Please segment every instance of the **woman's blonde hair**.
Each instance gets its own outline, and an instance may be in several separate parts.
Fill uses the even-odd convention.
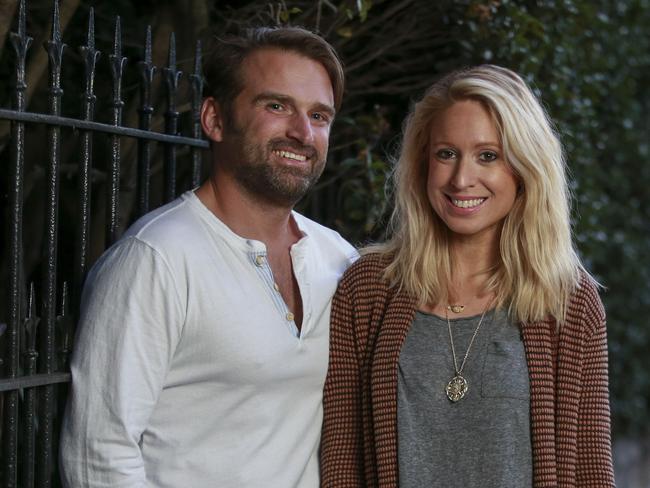
[[[428,143],[433,119],[455,102],[465,100],[478,100],[492,116],[498,131],[505,159],[516,174],[521,186],[512,209],[504,220],[500,240],[500,263],[489,271],[488,289],[495,293],[497,306],[507,305],[512,316],[517,320],[525,322],[539,320],[552,316],[561,322],[565,318],[568,296],[578,285],[581,275],[589,276],[584,269],[573,246],[570,221],[570,194],[567,183],[565,163],[561,144],[544,109],[520,76],[508,69],[490,64],[452,72],[430,87],[421,100],[415,104],[405,122],[400,154],[393,174],[394,210],[389,223],[389,241],[370,246],[364,251],[380,253],[389,262],[384,275],[390,283],[414,296],[421,305],[448,302],[453,265],[448,247],[449,237],[448,229],[432,208],[427,195],[428,159]]]

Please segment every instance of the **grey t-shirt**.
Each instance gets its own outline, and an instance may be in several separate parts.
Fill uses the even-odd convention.
[[[468,392],[455,404],[447,398],[445,387],[455,374],[446,318],[418,311],[400,352],[398,378],[398,451],[400,488],[469,488],[473,487],[532,488],[532,450],[530,432],[530,399],[528,371],[523,344],[517,324],[510,320],[503,309],[487,311],[463,370],[463,375],[468,383]],[[459,367],[481,316],[450,320]]]

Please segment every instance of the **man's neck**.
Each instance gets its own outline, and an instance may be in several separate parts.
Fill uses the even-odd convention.
[[[250,195],[226,175],[214,175],[195,192],[200,201],[234,232],[244,238],[258,240],[266,245],[268,262],[272,270],[276,285],[289,309],[293,313],[296,326],[300,329],[302,322],[302,301],[297,281],[293,273],[290,249],[301,237],[301,233],[291,215],[291,208],[283,208],[259,201]]]
[[[235,233],[242,237],[263,242],[269,247],[292,245],[300,239],[300,232],[291,216],[292,209],[264,203],[252,197],[226,175],[213,175],[195,192],[201,202]]]

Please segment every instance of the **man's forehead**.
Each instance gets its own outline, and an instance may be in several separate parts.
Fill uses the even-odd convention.
[[[243,60],[240,73],[243,90],[253,91],[253,97],[262,92],[275,92],[290,96],[295,96],[311,94],[319,94],[319,103],[326,103],[333,106],[333,89],[330,77],[322,63],[292,50],[285,50],[277,48],[263,48],[252,52]]]

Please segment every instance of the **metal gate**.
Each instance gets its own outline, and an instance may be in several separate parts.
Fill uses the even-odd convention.
[[[119,16],[115,20],[112,51],[109,55],[111,92],[110,124],[95,121],[96,96],[95,91],[96,66],[100,52],[96,49],[94,13],[90,11],[85,45],[80,48],[85,68],[82,90],[82,110],[77,118],[61,116],[62,91],[61,78],[64,47],[62,40],[58,0],[54,0],[50,38],[45,47],[49,58],[49,113],[34,113],[26,109],[25,91],[32,80],[27,80],[25,66],[32,39],[26,31],[26,2],[20,0],[15,32],[10,33],[15,55],[15,78],[12,109],[0,108],[0,119],[11,121],[11,160],[2,162],[3,170],[8,175],[6,243],[3,247],[8,257],[6,309],[1,311],[0,324],[0,410],[2,414],[0,460],[1,487],[59,487],[57,463],[58,430],[70,375],[67,364],[72,342],[81,288],[89,265],[89,245],[91,234],[91,193],[93,189],[93,138],[106,137],[110,148],[106,174],[105,247],[119,238],[121,140],[135,137],[138,147],[135,217],[146,213],[150,206],[153,149],[157,143],[163,146],[163,201],[171,201],[177,194],[177,167],[187,160],[191,186],[199,185],[202,151],[209,146],[201,137],[199,118],[202,87],[200,42],[196,44],[193,73],[189,75],[189,137],[179,135],[179,112],[177,105],[182,74],[177,65],[174,33],[170,37],[167,66],[160,70],[165,83],[166,103],[164,118],[165,133],[152,131],[151,86],[157,69],[152,62],[151,27],[146,30],[142,61],[138,63],[140,78],[139,128],[123,127],[123,107],[122,82],[127,59],[122,56],[122,39]],[[24,273],[23,222],[26,148],[26,134],[35,126],[47,126],[47,154],[41,278],[27,285]],[[60,201],[61,150],[71,132],[77,134],[75,151],[78,155],[75,235],[61,235],[59,223]],[[72,270],[59,269],[57,251],[62,239],[75,239]],[[176,153],[180,147],[188,154],[184,161]]]

